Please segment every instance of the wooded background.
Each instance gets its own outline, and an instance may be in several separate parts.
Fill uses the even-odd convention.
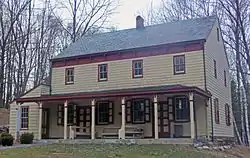
[[[108,23],[115,12],[120,0],[65,0],[61,1],[51,0],[0,0],[0,106],[4,107],[8,107],[9,102],[21,95],[29,89],[49,79],[50,65],[49,60],[64,49],[70,44],[85,35],[109,31],[116,31],[115,27],[108,28]],[[232,99],[234,119],[234,124],[239,133],[238,140],[243,143],[248,144],[249,140],[249,129],[248,125],[250,98],[250,87],[249,83],[250,67],[250,0],[162,0],[160,7],[154,8],[152,4],[147,10],[143,10],[139,13],[144,16],[147,25],[156,24],[213,15],[217,15],[219,19],[221,27],[230,66],[232,94]]]

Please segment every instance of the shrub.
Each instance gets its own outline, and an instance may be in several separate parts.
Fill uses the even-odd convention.
[[[13,141],[14,139],[12,135],[8,133],[2,133],[0,136],[0,141],[3,146],[12,146],[13,145]]]
[[[23,133],[20,138],[20,143],[23,144],[32,144],[33,142],[34,137],[33,133]]]

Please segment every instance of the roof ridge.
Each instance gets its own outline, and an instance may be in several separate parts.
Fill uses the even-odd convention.
[[[193,20],[211,19],[212,17],[217,18],[217,16],[216,15],[212,15],[210,16],[206,16],[197,18],[193,18],[180,20],[173,21],[156,24],[152,24],[152,25],[145,26],[145,28],[153,27],[162,25],[171,24],[183,22]],[[111,33],[119,32],[123,31],[136,30],[136,28],[129,28],[125,29],[117,30],[114,31],[102,32],[94,34],[91,34],[85,35],[78,39],[79,40],[80,40],[87,37],[94,37],[100,35]]]

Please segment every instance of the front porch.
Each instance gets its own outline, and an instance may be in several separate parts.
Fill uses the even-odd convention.
[[[183,90],[181,87],[168,89],[158,89],[151,91],[146,90],[142,91],[137,90],[133,92],[120,93],[114,92],[107,93],[103,92],[93,95],[89,94],[68,96],[62,95],[60,97],[52,96],[37,98],[39,108],[38,125],[38,139],[52,139],[65,140],[70,139],[101,140],[116,140],[153,140],[167,140],[182,139],[192,140],[197,136],[208,136],[207,117],[207,106],[209,94],[197,88],[184,87]],[[35,102],[34,98],[26,98],[18,101],[26,102],[30,101]]]
[[[206,108],[205,101],[201,96],[195,95],[196,100],[195,107],[193,101],[194,96],[191,92],[188,96],[179,94],[177,95],[179,98],[183,97],[187,97],[187,105],[183,104],[178,106],[187,106],[177,110],[173,103],[177,100],[176,96],[163,95],[132,97],[93,99],[70,101],[65,101],[64,104],[56,103],[44,103],[42,106],[42,130],[41,137],[47,139],[45,138],[84,139],[139,139],[152,138],[156,139],[161,138],[194,138],[198,135],[206,135]],[[178,120],[176,115],[189,115],[187,116],[179,116]],[[189,112],[179,112],[182,110],[186,110]],[[137,110],[135,106],[137,106],[141,109]],[[135,104],[143,104],[142,106]]]

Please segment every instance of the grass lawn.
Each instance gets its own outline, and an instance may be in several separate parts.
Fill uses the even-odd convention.
[[[38,146],[27,148],[20,148],[0,150],[0,158],[215,158],[224,157],[225,155],[216,154],[210,151],[199,151],[187,146],[173,145],[119,145],[115,144],[111,145],[112,144],[98,145],[64,145],[54,144],[52,145],[42,146]]]

